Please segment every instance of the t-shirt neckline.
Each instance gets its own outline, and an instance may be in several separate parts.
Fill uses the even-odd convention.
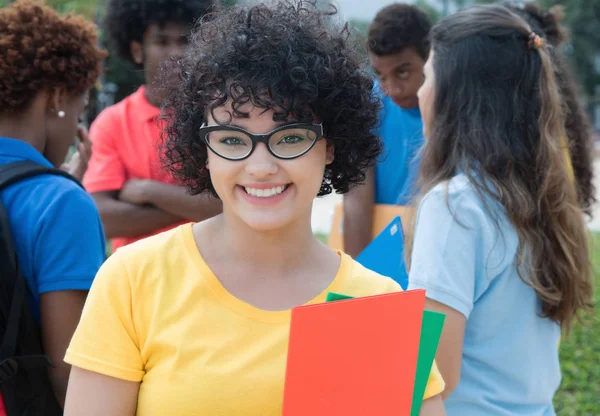
[[[241,315],[254,320],[266,323],[279,324],[289,324],[291,317],[291,309],[279,311],[269,311],[258,308],[238,298],[230,293],[222,284],[205,261],[200,252],[196,244],[193,233],[193,223],[181,226],[181,234],[191,260],[195,266],[200,276],[220,302],[228,308]],[[332,282],[318,295],[302,306],[324,303],[329,292],[338,292],[347,276],[349,271],[351,260],[344,252],[336,251],[341,258],[340,265]]]

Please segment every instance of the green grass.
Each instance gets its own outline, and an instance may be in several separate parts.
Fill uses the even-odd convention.
[[[563,379],[561,386],[554,401],[556,411],[558,416],[591,416],[600,415],[600,310],[595,307],[593,315],[586,324],[577,324],[568,338],[562,340],[560,351],[561,363]],[[595,233],[592,239],[591,250],[596,282],[600,284],[600,233]],[[600,294],[600,286],[596,284],[595,289],[595,300],[597,305]]]
[[[315,233],[316,238],[325,244],[327,244],[328,235],[321,233]]]

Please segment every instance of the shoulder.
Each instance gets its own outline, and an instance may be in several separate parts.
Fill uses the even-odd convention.
[[[449,180],[439,184],[426,193],[420,202],[417,217],[417,223],[423,215],[434,217],[444,218],[449,215],[458,221],[468,224],[472,223],[476,220],[487,222],[490,217],[488,210],[494,207],[494,201],[484,201],[484,196],[480,195],[467,176],[463,174],[459,174]]]
[[[33,177],[13,185],[14,189],[12,194],[15,199],[22,200],[22,206],[27,206],[28,212],[34,212],[38,219],[42,221],[46,217],[56,222],[62,219],[69,220],[74,216],[78,218],[85,217],[89,219],[99,219],[99,214],[92,198],[81,186],[72,180],[61,176],[50,174],[45,174]],[[30,197],[35,194],[35,198]]]
[[[344,262],[345,278],[341,288],[342,294],[355,297],[368,296],[402,291],[400,285],[391,278],[381,275],[371,270],[366,268],[346,254],[342,252],[342,262]]]
[[[189,249],[191,232],[188,234],[190,225],[186,224],[164,232],[143,239],[118,249],[108,260],[114,263],[118,263],[120,267],[124,269],[131,279],[137,279],[142,276],[145,276],[144,280],[152,280],[152,276],[157,277],[164,277],[169,274],[164,272],[180,268],[182,263],[187,259],[186,254]]]

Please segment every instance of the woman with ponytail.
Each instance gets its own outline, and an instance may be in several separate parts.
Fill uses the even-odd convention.
[[[418,94],[427,139],[423,150],[420,181],[421,196],[412,244],[409,289],[427,289],[427,308],[446,313],[446,322],[437,356],[437,363],[446,383],[445,398],[448,415],[491,416],[554,416],[552,400],[561,380],[558,349],[561,330],[568,332],[579,312],[590,309],[592,291],[591,270],[584,219],[576,191],[571,182],[561,142],[565,136],[565,122],[549,45],[526,22],[503,6],[489,5],[468,8],[442,20],[432,31],[432,52],[424,69],[426,80]]]

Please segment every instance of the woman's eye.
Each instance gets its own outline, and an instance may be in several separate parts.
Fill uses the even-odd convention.
[[[221,143],[228,146],[245,146],[246,144],[243,140],[237,137],[227,137],[222,139],[221,138],[220,143]]]
[[[305,139],[303,137],[295,135],[291,136],[286,136],[281,139],[278,144],[296,144],[301,142]]]

